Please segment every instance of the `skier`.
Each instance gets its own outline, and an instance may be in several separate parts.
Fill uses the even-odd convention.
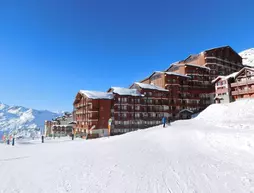
[[[162,120],[163,127],[165,128],[166,122],[166,117],[163,117]]]

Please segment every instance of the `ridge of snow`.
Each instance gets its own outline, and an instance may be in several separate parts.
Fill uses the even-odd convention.
[[[212,79],[212,83],[214,83],[220,78],[223,80],[228,80],[230,78],[235,78],[236,76],[239,72],[240,71],[236,72],[230,74],[226,76],[219,76],[213,80]]]
[[[167,91],[168,93],[168,90],[161,87],[155,85],[142,83],[137,82],[133,83],[139,86],[139,87],[145,89],[149,89],[163,91]]]
[[[254,113],[254,99],[241,99],[243,100],[238,100],[232,103],[222,104],[213,104],[208,107],[197,116],[196,119],[202,120],[206,120],[206,122],[209,122],[217,126],[221,127],[236,128],[249,129],[253,129],[254,123],[253,115]]]
[[[81,93],[81,94],[86,96],[91,99],[111,99],[113,98],[113,94],[111,93],[96,91],[80,90],[79,93]]]
[[[239,53],[239,54],[243,59],[243,65],[247,65],[253,67],[254,67],[254,48],[250,48],[250,49],[245,50]]]
[[[112,92],[115,93],[119,95],[124,95],[129,96],[127,95],[134,96],[141,96],[141,94],[137,89],[133,89],[118,87],[112,87],[110,88],[114,91]]]

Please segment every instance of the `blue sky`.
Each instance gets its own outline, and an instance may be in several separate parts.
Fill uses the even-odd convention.
[[[0,101],[7,104],[18,105],[39,109],[60,110],[71,110],[73,101],[78,90],[83,89],[105,91],[111,86],[129,86],[132,82],[140,80],[156,70],[162,70],[168,67],[171,63],[184,58],[193,53],[198,53],[206,49],[223,45],[230,45],[238,52],[248,48],[254,47],[254,0],[215,0],[211,1],[193,0],[106,0],[37,0],[11,1],[0,0]]]

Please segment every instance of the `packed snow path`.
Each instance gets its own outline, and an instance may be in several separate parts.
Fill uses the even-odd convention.
[[[187,121],[179,121],[166,128],[158,127],[130,133],[120,136],[86,141],[80,140],[73,141],[69,139],[59,140],[46,140],[45,145],[35,141],[30,144],[18,144],[14,147],[0,144],[0,192],[22,192],[26,193],[43,192],[56,192],[119,193],[123,192],[130,193],[151,193],[155,192],[162,193],[179,193],[183,192],[187,193],[234,192],[238,193],[242,192],[246,193],[254,192],[254,125],[252,119],[242,119],[243,115],[238,115],[240,120],[236,120],[236,115],[239,111],[228,112],[235,108],[246,114],[245,117],[254,116],[254,101],[243,101],[228,105],[213,105],[195,119]],[[214,108],[224,112],[221,116],[227,116],[228,125],[227,127],[225,121],[211,116],[209,111],[214,112]],[[205,119],[210,116],[209,120]]]

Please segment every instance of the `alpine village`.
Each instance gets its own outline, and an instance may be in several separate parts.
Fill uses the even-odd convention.
[[[168,69],[161,71],[155,71],[140,81],[132,83],[129,88],[113,87],[104,92],[84,90],[78,91],[73,101],[73,113],[64,113],[64,116],[51,120],[45,121],[45,136],[54,136],[57,134],[65,134],[88,139],[122,134],[140,129],[144,129],[161,124],[163,117],[169,123],[176,120],[185,119],[189,119],[196,114],[200,112],[213,103],[229,103],[242,98],[247,98],[254,97],[254,68],[243,65],[241,56],[229,46],[224,46],[203,51],[198,54],[189,55],[186,59],[171,64]]]

